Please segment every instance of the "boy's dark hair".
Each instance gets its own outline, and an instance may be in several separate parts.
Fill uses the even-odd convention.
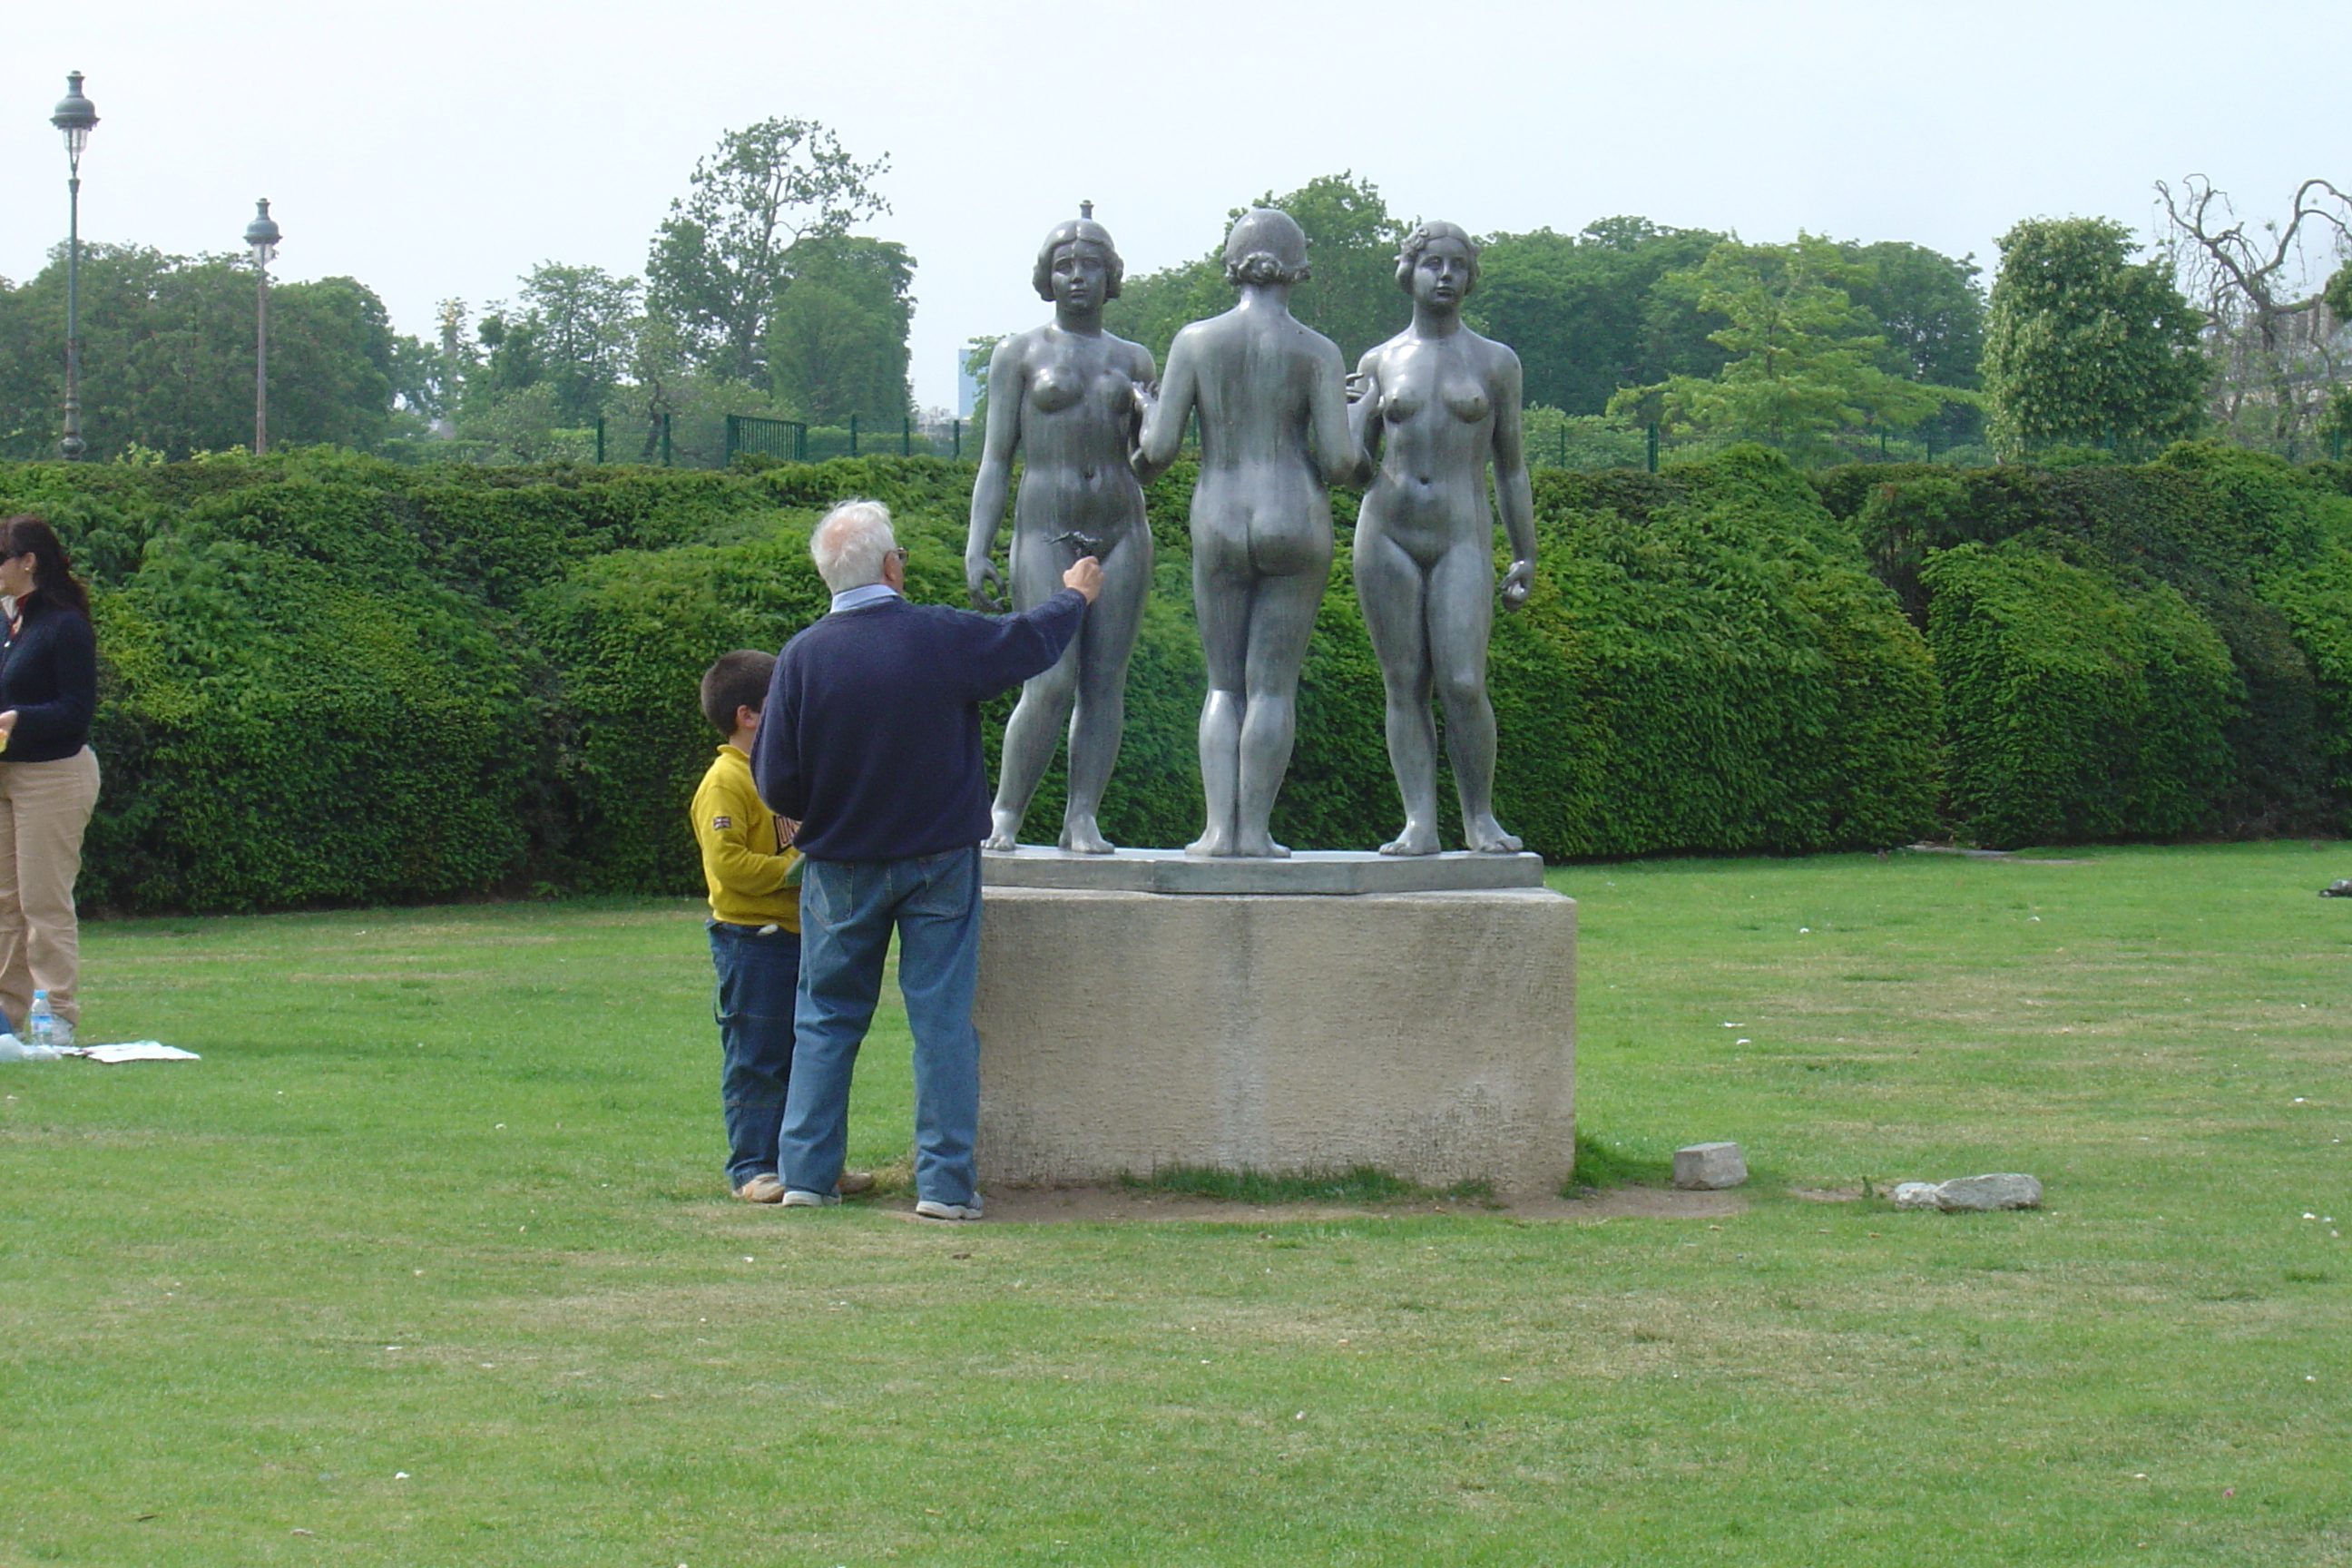
[[[721,656],[702,677],[699,690],[702,712],[722,735],[732,735],[739,708],[762,709],[776,658],[772,654],[751,649],[737,649]]]

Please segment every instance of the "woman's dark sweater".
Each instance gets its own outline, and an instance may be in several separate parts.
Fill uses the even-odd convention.
[[[0,762],[48,762],[72,757],[87,743],[96,700],[96,654],[94,631],[89,617],[68,606],[37,603],[16,631],[0,641],[0,710],[16,710],[17,719]]]

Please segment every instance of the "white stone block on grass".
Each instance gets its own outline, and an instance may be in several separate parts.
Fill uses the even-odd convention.
[[[2006,1173],[1952,1179],[1940,1184],[1937,1190],[1937,1207],[1947,1211],[1986,1211],[2039,1206],[2042,1189],[2037,1179],[2028,1174]]]
[[[1686,1146],[1676,1151],[1673,1157],[1674,1185],[1685,1190],[1716,1190],[1735,1187],[1745,1183],[1748,1173],[1739,1144],[1729,1142],[1715,1142]]]

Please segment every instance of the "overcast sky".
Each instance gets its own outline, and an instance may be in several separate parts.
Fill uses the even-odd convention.
[[[2103,215],[2147,228],[2153,181],[2206,173],[2256,214],[2283,212],[2296,183],[2316,174],[2352,187],[2342,95],[2316,78],[2345,47],[2345,0],[2251,0],[2229,8],[2153,0],[1623,4],[1573,0],[1118,5],[707,0],[696,5],[431,0],[363,8],[302,0],[26,0],[11,7],[0,72],[0,277],[29,277],[66,227],[65,154],[46,117],[77,68],[101,117],[84,163],[84,236],[187,252],[236,248],[258,195],[285,227],[283,277],[356,276],[383,297],[398,331],[428,336],[437,299],[496,300],[544,259],[641,274],[652,232],[722,132],[775,115],[820,120],[859,158],[890,157],[881,187],[895,210],[863,230],[904,244],[919,260],[912,370],[919,404],[952,405],[961,342],[1045,319],[1027,280],[1037,238],[1089,197],[1135,273],[1181,262],[1218,244],[1229,207],[1344,169],[1375,183],[1398,215],[1450,218],[1477,231],[1570,230],[1614,213],[1781,241],[1801,228],[1840,238],[1910,240],[1992,266],[1996,237],[2024,216]]]

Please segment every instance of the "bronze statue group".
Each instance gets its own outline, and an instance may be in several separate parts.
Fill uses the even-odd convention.
[[[1071,743],[1062,851],[1109,855],[1097,816],[1123,734],[1125,679],[1153,574],[1142,484],[1168,469],[1197,418],[1200,462],[1191,506],[1193,586],[1209,687],[1198,730],[1206,824],[1187,852],[1202,857],[1286,857],[1269,823],[1294,746],[1300,671],[1335,554],[1328,485],[1364,484],[1353,558],[1357,593],[1383,676],[1387,743],[1406,819],[1384,855],[1437,853],[1437,707],[1469,850],[1508,855],[1521,847],[1493,816],[1496,728],[1484,676],[1494,604],[1519,605],[1532,584],[1537,542],[1521,436],[1519,362],[1460,319],[1477,274],[1477,247],[1457,226],[1424,223],[1402,246],[1396,278],[1412,300],[1412,323],[1347,372],[1338,347],[1289,313],[1290,292],[1309,276],[1305,234],[1284,212],[1258,207],[1235,221],[1223,253],[1235,307],[1179,331],[1158,380],[1150,353],[1102,330],[1103,306],[1118,294],[1122,265],[1108,233],[1088,215],[1054,227],[1038,251],[1034,280],[1055,319],[1000,342],[992,358],[984,447],[971,500],[965,576],[973,605],[1005,616],[911,604],[887,510],[867,500],[842,502],[814,531],[811,552],[832,595],[828,613],[773,657],[739,649],[705,678],[704,711],[728,740],[692,808],[710,895],[731,1187],[745,1201],[824,1208],[871,1183],[845,1167],[849,1086],[895,934],[913,1045],[917,1217],[975,1220],[980,1045],[973,1028],[983,849],[1010,851],[1066,722]],[[992,803],[982,765],[980,704],[1020,683]],[[1498,511],[1512,552],[1498,584],[1492,540]],[[1004,571],[992,559],[1008,498],[1013,526]]]

